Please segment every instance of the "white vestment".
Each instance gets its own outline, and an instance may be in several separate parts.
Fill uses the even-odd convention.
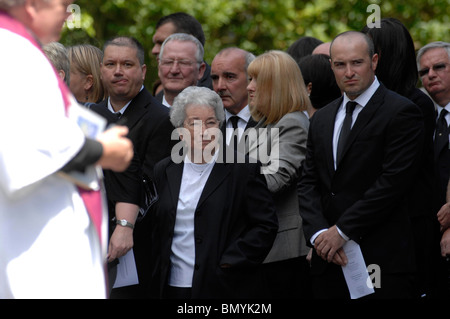
[[[63,99],[53,68],[42,52],[26,39],[4,29],[0,29],[0,41],[3,45],[0,55],[0,244],[0,298],[106,298],[104,267],[105,255],[96,232],[76,187],[56,174],[83,146],[84,136],[77,124],[67,118]]]

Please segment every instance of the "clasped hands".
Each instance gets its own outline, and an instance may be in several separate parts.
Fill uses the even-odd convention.
[[[330,263],[331,262],[341,266],[345,266],[347,264],[348,260],[342,248],[346,241],[339,233],[337,229],[336,225],[323,232],[318,235],[314,242],[314,248],[319,256],[326,261]]]
[[[450,203],[445,203],[442,207],[437,214],[437,218],[440,224],[441,229],[442,233],[442,236],[440,244],[441,248],[441,256],[449,258],[450,256]]]

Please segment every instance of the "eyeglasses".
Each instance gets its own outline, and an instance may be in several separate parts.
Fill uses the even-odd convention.
[[[195,62],[188,60],[181,60],[165,59],[161,59],[159,62],[160,66],[166,68],[171,68],[177,63],[180,68],[190,68],[192,65],[197,63],[198,64],[200,62]]]
[[[194,129],[195,128],[200,128],[205,127],[208,129],[214,127],[216,127],[218,123],[218,120],[214,119],[210,119],[205,122],[204,122],[200,120],[189,120],[185,122],[185,126],[186,125],[190,128]]]
[[[447,63],[440,63],[436,64],[431,67],[434,72],[440,72],[444,71],[449,64]],[[430,68],[426,68],[419,70],[419,75],[420,77],[424,77],[425,75],[429,74]]]

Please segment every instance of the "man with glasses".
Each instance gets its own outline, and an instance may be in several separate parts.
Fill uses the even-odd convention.
[[[437,213],[436,233],[438,234],[436,244],[434,247],[438,250],[436,254],[438,257],[435,269],[437,290],[437,297],[450,296],[449,272],[450,268],[450,263],[440,256],[447,257],[448,261],[449,254],[444,244],[450,241],[450,203],[447,203],[446,196],[450,173],[450,151],[449,147],[450,101],[450,43],[437,41],[430,43],[419,50],[417,57],[417,61],[419,72],[423,86],[436,104],[436,113],[437,117],[434,143],[436,184],[435,199],[435,210]],[[438,241],[441,241],[442,251],[439,251],[440,246]]]
[[[173,104],[174,99],[181,91],[190,86],[196,86],[203,76],[207,65],[203,62],[204,52],[203,46],[198,39],[191,35],[180,33],[175,33],[168,37],[164,42],[161,48],[159,57],[158,74],[163,86],[163,104],[169,107]]]

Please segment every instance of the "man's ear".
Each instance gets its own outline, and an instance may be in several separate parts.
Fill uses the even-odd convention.
[[[313,85],[312,82],[309,82],[307,86],[306,87],[308,94],[309,95],[311,94]]]
[[[143,78],[142,80],[145,81],[146,74],[147,70],[147,66],[144,64],[140,67],[142,68]]]
[[[27,17],[28,17],[27,21],[32,22],[30,21],[34,21],[34,19],[39,8],[39,5],[38,0],[25,0],[24,6]]]
[[[199,68],[198,82],[199,81],[203,78],[204,73],[206,69],[206,65],[203,61]]]
[[[58,70],[58,73],[62,81],[65,81],[66,76],[65,71],[61,69],[62,70]]]
[[[374,54],[372,58],[372,69],[375,71],[377,67],[378,61],[379,59],[378,54]]]

